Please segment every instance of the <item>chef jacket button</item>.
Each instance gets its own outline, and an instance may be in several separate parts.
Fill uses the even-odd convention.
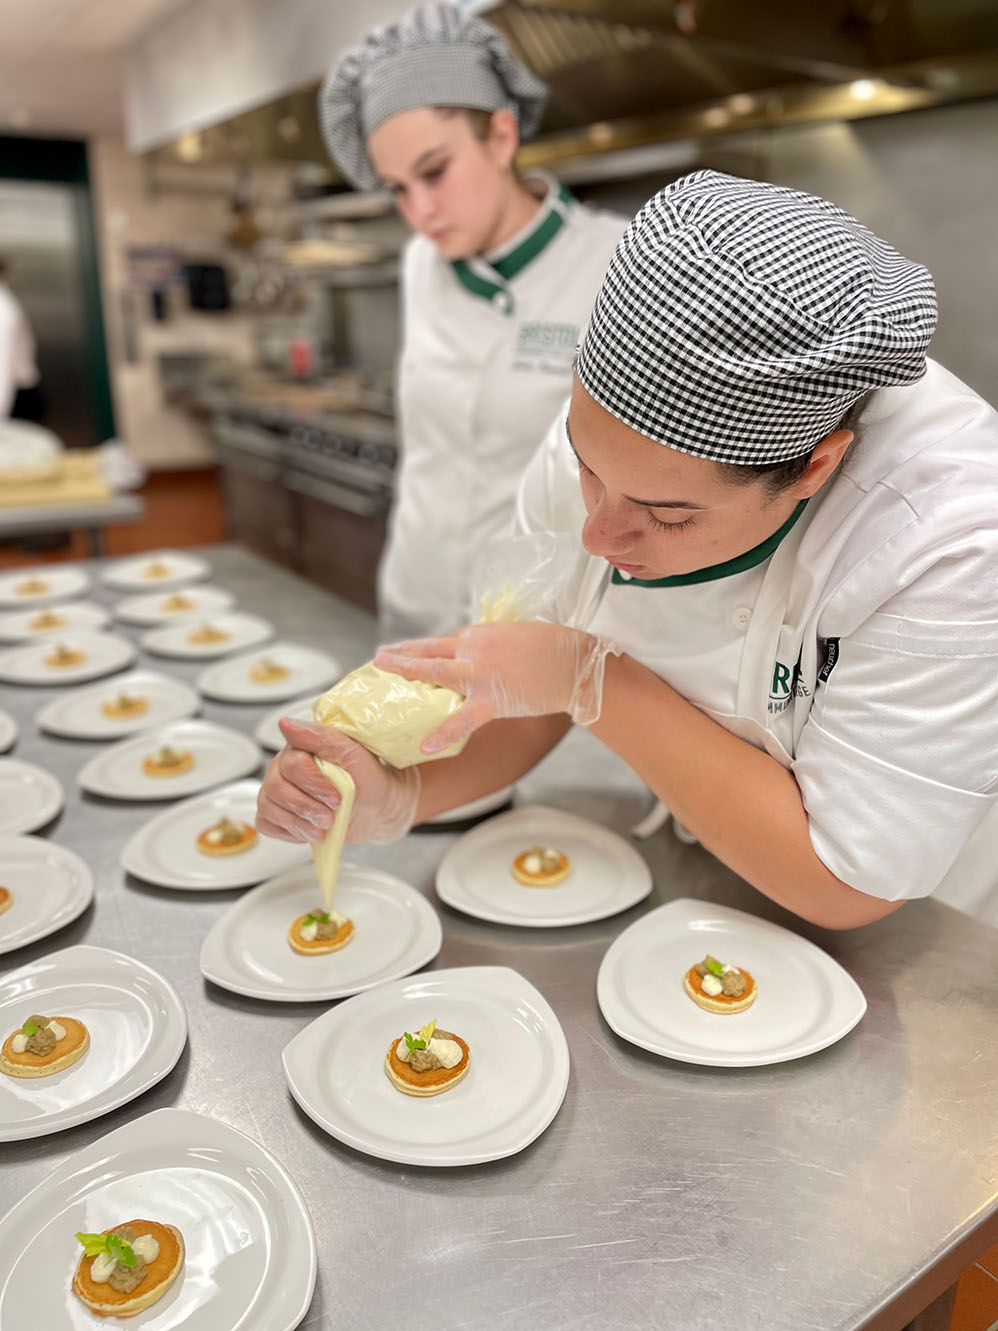
[[[737,629],[744,631],[748,629],[752,616],[752,610],[748,607],[739,607],[732,613],[732,622]]]
[[[501,290],[494,292],[492,298],[492,303],[501,313],[508,313],[510,309],[510,299],[507,292]]]

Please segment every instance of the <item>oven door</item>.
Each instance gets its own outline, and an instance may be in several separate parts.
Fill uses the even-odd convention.
[[[371,612],[376,612],[377,570],[387,533],[388,497],[381,488],[368,490],[349,485],[340,480],[291,468],[284,472],[283,483],[295,500],[298,541],[298,569],[305,576],[334,593]]]

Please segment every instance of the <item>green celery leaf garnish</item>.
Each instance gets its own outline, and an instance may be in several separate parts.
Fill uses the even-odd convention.
[[[303,923],[303,927],[315,923],[319,923],[324,924],[329,922],[329,916],[328,912],[322,911],[318,911],[313,913],[309,913],[305,918]]]
[[[708,960],[705,964],[710,972],[719,977],[723,975],[724,969],[724,963],[713,960]]]
[[[78,1232],[74,1235],[84,1247],[86,1256],[96,1256],[103,1252],[107,1251],[107,1236],[99,1233],[88,1233]]]
[[[414,1038],[409,1032],[404,1032],[403,1037],[407,1047],[410,1052],[418,1050],[426,1050],[426,1040]]]
[[[120,1265],[126,1268],[133,1268],[137,1262],[137,1258],[130,1244],[116,1235],[109,1233],[106,1237],[107,1241],[107,1251],[114,1256]]]
[[[31,1038],[39,1029],[38,1023],[32,1020],[28,1020],[22,1027],[22,1033]]]

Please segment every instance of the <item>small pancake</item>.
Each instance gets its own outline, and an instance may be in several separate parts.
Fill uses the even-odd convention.
[[[116,698],[104,701],[100,708],[102,714],[113,719],[127,718],[140,715],[147,711],[149,706],[148,699],[139,695],[120,695]]]
[[[172,614],[194,609],[197,604],[181,594],[174,594],[164,600],[159,607],[162,613]]]
[[[291,673],[289,667],[276,662],[265,659],[253,664],[249,671],[250,678],[256,683],[269,683],[276,682],[286,679]]]
[[[537,850],[533,848],[516,857],[512,866],[512,874],[517,881],[524,885],[532,887],[550,887],[565,881],[571,873],[571,863],[569,857],[563,854],[559,853],[561,863],[559,869],[548,872],[531,873],[524,866],[526,859]]]
[[[48,593],[50,589],[50,584],[43,579],[37,578],[29,578],[18,584],[14,589],[15,594],[19,596],[29,596],[42,595]]]
[[[66,622],[64,617],[50,611],[43,611],[28,623],[28,629],[34,632],[39,632],[64,627]]]
[[[306,912],[295,919],[288,931],[288,941],[293,950],[304,955],[316,955],[336,951],[347,945],[354,935],[354,923],[348,918],[339,928],[335,935],[329,938],[316,938],[310,941],[302,938],[299,932],[309,912]]]
[[[194,645],[206,645],[218,643],[229,640],[230,634],[209,624],[204,624],[193,630],[187,636],[188,642]]]
[[[161,762],[159,753],[143,758],[142,767],[145,774],[152,777],[168,777],[180,775],[191,770],[195,762],[194,754],[186,751],[174,751],[178,762]]]
[[[413,1071],[408,1063],[398,1058],[396,1048],[402,1035],[395,1039],[388,1049],[385,1060],[385,1072],[395,1087],[407,1095],[423,1098],[433,1096],[451,1088],[467,1074],[470,1066],[470,1050],[465,1041],[455,1034],[437,1029],[433,1032],[435,1038],[454,1040],[462,1049],[462,1059],[452,1068],[432,1069],[422,1073]]]
[[[747,983],[747,990],[741,998],[723,995],[709,995],[703,992],[701,979],[694,966],[687,971],[684,977],[684,986],[688,994],[698,1006],[709,1012],[727,1014],[744,1011],[754,1003],[757,993],[757,985],[751,974],[741,967],[737,968]]]
[[[51,668],[66,668],[80,664],[85,660],[85,653],[79,649],[67,648],[60,645],[47,655],[44,659],[45,665]]]
[[[82,1255],[73,1277],[72,1292],[98,1316],[130,1317],[151,1306],[167,1292],[183,1266],[185,1255],[184,1237],[176,1227],[148,1220],[131,1220],[110,1228],[117,1230],[127,1225],[134,1231],[136,1239],[149,1234],[159,1243],[159,1252],[155,1260],[147,1265],[146,1275],[138,1287],[129,1294],[117,1291],[107,1282],[94,1282],[89,1275],[95,1258]]]
[[[152,561],[141,570],[141,577],[153,580],[167,577],[171,574],[170,566],[161,561]]]
[[[237,820],[230,820],[235,821],[242,830],[240,841],[227,844],[220,842],[212,842],[208,840],[209,833],[217,829],[217,824],[202,831],[197,838],[196,844],[199,851],[208,855],[217,856],[224,856],[242,852],[252,847],[258,840],[258,832],[250,825]]]
[[[14,898],[10,890],[6,887],[0,886],[0,915],[12,906]]]
[[[66,1035],[63,1040],[59,1040],[48,1055],[40,1055],[27,1051],[18,1054],[13,1051],[13,1041],[20,1029],[11,1033],[4,1042],[0,1054],[0,1071],[8,1075],[20,1078],[39,1078],[51,1075],[68,1067],[80,1059],[90,1046],[90,1037],[87,1028],[82,1022],[70,1017],[54,1016],[48,1020],[54,1020],[65,1029]]]

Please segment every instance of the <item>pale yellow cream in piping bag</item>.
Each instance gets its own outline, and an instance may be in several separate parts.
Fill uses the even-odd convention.
[[[380,760],[399,769],[460,753],[466,741],[460,742],[433,756],[421,753],[420,744],[462,706],[465,697],[458,692],[421,681],[411,681],[368,663],[344,677],[317,700],[312,709],[315,721],[357,740]],[[325,908],[330,910],[355,794],[354,781],[342,767],[317,758],[317,766],[339,791],[342,800],[332,827],[322,842],[312,848]]]

